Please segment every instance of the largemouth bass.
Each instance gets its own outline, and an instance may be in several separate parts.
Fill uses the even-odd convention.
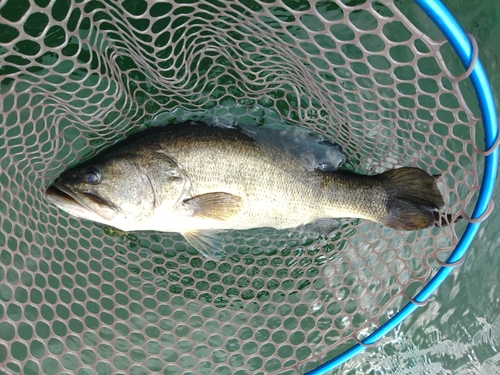
[[[280,229],[297,227],[322,218],[361,218],[371,220],[398,230],[416,230],[434,225],[436,211],[445,204],[434,177],[420,169],[405,167],[370,176],[351,173],[308,170],[298,158],[264,139],[258,141],[236,129],[217,127],[198,122],[171,125],[143,131],[111,147],[101,154],[77,167],[64,172],[46,191],[47,199],[63,210],[75,216],[109,225],[125,231],[139,231],[148,230],[181,233],[195,248],[208,257],[218,257],[221,253],[221,245],[215,240],[214,231],[268,227]]]

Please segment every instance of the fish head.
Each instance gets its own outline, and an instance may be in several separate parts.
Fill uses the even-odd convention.
[[[131,155],[112,155],[111,157],[97,158],[65,172],[48,187],[45,193],[48,201],[74,216],[114,226],[124,230],[132,230],[135,223],[142,221],[153,213],[155,205],[155,193],[153,184],[150,178]]]

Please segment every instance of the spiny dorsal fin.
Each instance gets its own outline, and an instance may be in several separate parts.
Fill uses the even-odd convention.
[[[193,217],[214,219],[223,221],[238,214],[243,208],[244,203],[242,197],[231,194],[222,192],[216,192],[200,195],[184,201],[184,204],[189,205],[192,209]]]

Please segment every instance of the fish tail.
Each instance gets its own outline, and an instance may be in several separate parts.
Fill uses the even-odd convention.
[[[418,168],[405,167],[397,169],[390,170],[380,175],[384,182],[383,182],[387,195],[386,205],[387,215],[383,223],[386,226],[399,230],[416,230],[432,226],[436,223],[435,215],[437,210],[444,206],[444,200],[437,186],[435,177]]]

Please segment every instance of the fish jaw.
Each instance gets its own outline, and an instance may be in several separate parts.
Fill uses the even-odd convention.
[[[81,199],[70,189],[56,182],[55,184],[50,186],[45,190],[44,194],[47,200],[62,210],[73,216],[109,225],[113,225],[111,221],[95,212]]]

